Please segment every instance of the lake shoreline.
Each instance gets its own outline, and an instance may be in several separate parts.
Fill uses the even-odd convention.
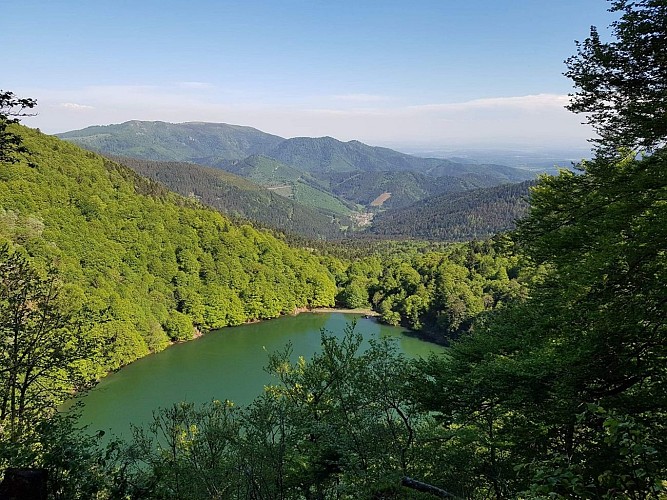
[[[228,331],[219,330],[220,335],[205,335],[196,342],[187,342],[141,359],[106,377],[93,389],[82,395],[82,413],[79,423],[95,431],[102,428],[107,436],[118,435],[131,436],[131,425],[149,425],[154,408],[167,408],[179,401],[201,404],[213,399],[234,401],[238,405],[250,405],[255,397],[261,395],[267,385],[276,384],[276,378],[265,371],[271,353],[284,353],[287,346],[291,346],[292,362],[297,362],[299,355],[308,361],[316,353],[321,352],[321,332],[326,331],[328,337],[342,340],[352,319],[359,318],[354,331],[363,337],[360,353],[369,347],[374,339],[392,339],[397,350],[409,357],[423,357],[442,350],[437,346],[404,336],[404,329],[382,324],[374,319],[363,319],[363,315],[349,314],[320,310],[319,314],[283,315],[277,322],[263,321],[255,324],[243,325]],[[62,410],[70,408],[73,402]]]
[[[296,314],[300,314],[301,312],[320,313],[330,313],[353,314],[358,314],[371,317],[376,317],[380,314],[368,308],[359,308],[355,309],[343,308],[329,308],[319,307],[317,308],[301,310]]]
[[[162,350],[149,353],[121,366],[108,371],[102,376],[93,381],[95,386],[104,378],[111,374],[117,372],[125,367],[130,365],[137,361],[146,357],[155,355],[174,346],[187,343],[201,339],[209,334],[217,331],[221,332],[229,328],[266,322],[284,317],[297,316],[304,313],[323,314],[335,313],[360,315],[366,318],[373,318],[377,320],[380,314],[369,308],[358,308],[354,309],[350,308],[333,307],[329,308],[325,307],[317,307],[313,308],[306,307],[296,308],[290,313],[286,313],[274,318],[255,319],[249,320],[239,325],[229,325],[221,328],[203,331],[196,328],[191,339],[171,340]],[[441,346],[446,346],[448,345],[437,341],[427,335],[406,328],[405,335],[430,343]]]

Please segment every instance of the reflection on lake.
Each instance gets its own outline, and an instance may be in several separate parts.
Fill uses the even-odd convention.
[[[308,313],[212,332],[196,340],[173,346],[160,353],[143,358],[106,377],[91,391],[82,398],[85,404],[80,422],[90,425],[90,431],[102,430],[128,438],[130,423],[142,424],[151,420],[153,409],[170,406],[173,402],[184,401],[200,403],[216,399],[228,399],[244,406],[261,393],[265,385],[277,382],[264,370],[270,353],[282,350],[288,343],[292,344],[295,358],[300,355],[309,358],[320,348],[320,330],[325,329],[337,337],[342,338],[347,324],[357,318],[356,330],[366,339],[395,338],[400,351],[411,357],[426,356],[431,352],[441,352],[444,348],[404,335],[404,329],[379,324],[373,319],[366,319],[358,315],[335,313]]]

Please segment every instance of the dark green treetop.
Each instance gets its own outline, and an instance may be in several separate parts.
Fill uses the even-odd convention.
[[[622,12],[620,19],[611,25],[614,40],[607,42],[602,40],[596,27],[591,27],[590,36],[582,43],[577,42],[577,54],[565,60],[569,70],[564,74],[573,80],[576,89],[568,109],[577,113],[588,113],[587,120],[600,136],[592,141],[597,144],[598,152],[604,155],[613,154],[619,149],[643,149],[651,151],[664,145],[667,134],[667,52],[665,48],[667,37],[667,0],[644,0],[633,2],[625,0],[613,1],[610,12]]]
[[[36,100],[29,98],[19,98],[15,96],[13,92],[0,90],[0,162],[15,163],[18,161],[15,156],[16,153],[27,153],[28,151],[22,144],[21,137],[8,129],[8,125],[18,123],[18,117],[31,115],[26,111],[36,106]]]

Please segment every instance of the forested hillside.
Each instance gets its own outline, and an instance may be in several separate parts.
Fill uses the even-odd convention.
[[[496,234],[514,229],[517,221],[524,216],[528,208],[529,189],[536,184],[530,180],[519,184],[510,184],[461,192],[447,193],[425,199],[410,206],[381,213],[376,216],[367,232],[385,237],[396,238],[404,237],[444,241],[462,241],[488,238]]]
[[[367,207],[379,196],[385,193],[390,193],[389,198],[381,205],[382,209],[388,209],[406,206],[432,195],[448,191],[462,191],[470,188],[471,184],[467,180],[457,177],[444,177],[437,179],[415,172],[386,171],[364,172],[357,171],[353,172],[339,172],[319,176],[320,182],[324,183],[331,192],[341,197]]]
[[[373,147],[357,141],[342,142],[331,137],[312,138],[308,137],[300,137],[285,140],[270,151],[268,155],[304,171],[312,173],[323,173],[361,171],[365,172],[394,170],[401,171],[426,170],[448,162],[445,160],[433,158],[429,159],[421,158],[397,152],[387,148]]]
[[[602,37],[594,27],[566,64],[575,88],[569,108],[584,115],[597,133],[594,159],[579,165],[580,171],[542,177],[530,190],[530,206],[515,232],[483,242],[450,244],[427,242],[357,244],[353,248],[319,242],[308,251],[294,249],[250,225],[236,226],[220,214],[174,194],[115,163],[39,132],[17,127],[12,117],[35,104],[0,91],[0,276],[0,333],[4,342],[0,370],[0,465],[8,477],[11,467],[43,468],[50,498],[281,499],[431,498],[510,499],[666,499],[667,481],[667,107],[665,46],[667,10],[664,0],[612,1],[610,12],[619,18]],[[322,331],[320,352],[310,359],[296,358],[290,347],[270,355],[266,369],[275,379],[247,408],[216,399],[200,407],[182,401],[156,411],[152,422],[125,443],[115,440],[104,448],[52,407],[76,381],[193,334],[195,329],[276,316],[301,305],[332,305],[335,296],[342,305],[375,307],[385,322],[406,324],[419,334],[451,342],[447,354],[409,361],[382,339],[364,348],[351,323],[341,342]]]
[[[485,313],[502,308],[527,293],[527,287],[534,277],[535,271],[516,250],[513,242],[508,237],[500,236],[493,241],[443,245],[438,248],[430,248],[423,243],[401,245],[393,243],[375,246],[376,250],[364,257],[353,259],[343,274],[338,273],[336,278],[340,289],[338,301],[347,307],[356,308],[372,307],[379,315],[379,319],[388,324],[405,326],[422,337],[446,345],[470,330],[475,320]]]
[[[261,154],[285,140],[280,137],[262,132],[254,128],[234,125],[190,122],[179,124],[140,121],[136,120],[114,125],[89,127],[85,129],[57,134],[62,138],[94,151],[123,156],[162,161],[192,161],[211,166],[219,159],[241,159],[254,154]]]
[[[109,344],[108,359],[93,362],[98,374],[127,363],[150,352],[162,349],[171,341],[191,338],[196,332],[292,312],[297,307],[333,304],[336,288],[333,278],[316,258],[305,252],[292,249],[266,232],[255,229],[249,225],[235,225],[217,212],[203,207],[197,202],[173,194],[160,185],[137,175],[128,168],[63,141],[23,127],[17,131],[30,153],[31,167],[25,161],[0,164],[0,236],[16,252],[24,251],[43,267],[53,263],[73,298],[72,307],[84,308],[106,320],[96,325],[88,334],[98,342]]]
[[[343,197],[339,197],[326,188],[324,184],[309,173],[285,164],[273,158],[263,155],[254,155],[241,160],[220,162],[216,165],[223,169],[249,179],[299,203],[324,211],[346,216],[353,210],[358,208],[355,203]]]
[[[114,160],[129,167],[141,175],[162,183],[171,190],[184,196],[193,198],[234,218],[258,222],[272,228],[312,239],[343,237],[341,226],[347,226],[351,223],[338,212],[319,210],[297,202],[287,196],[278,193],[274,190],[265,189],[245,179],[221,170],[188,163],[166,162],[156,162],[115,156]]]

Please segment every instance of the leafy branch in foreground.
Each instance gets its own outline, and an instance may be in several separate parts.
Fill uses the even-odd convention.
[[[5,244],[0,249],[0,355],[0,439],[7,433],[9,441],[17,441],[24,438],[36,422],[43,420],[54,414],[56,407],[70,394],[73,387],[81,387],[85,380],[80,362],[93,356],[93,347],[83,334],[73,304],[75,297],[68,289],[63,289],[54,274],[43,276],[34,268],[32,263],[20,251],[13,251]]]
[[[271,386],[247,408],[238,408],[229,402],[216,401],[198,408],[187,402],[157,412],[148,428],[136,429],[134,441],[129,449],[128,484],[150,496],[171,498],[412,498],[406,492],[429,486],[406,476],[419,478],[422,470],[415,449],[427,418],[415,413],[407,382],[411,377],[411,365],[386,342],[373,343],[364,351],[361,337],[350,325],[341,341],[323,332],[321,338],[322,352],[307,361],[301,358],[294,362],[290,347],[269,357],[268,371],[280,381]],[[432,491],[445,491],[432,486]],[[412,497],[421,498],[416,491]]]
[[[11,91],[0,90],[0,162],[13,163],[19,162],[15,154],[25,154],[29,153],[28,149],[23,145],[21,137],[17,134],[8,129],[8,126],[19,122],[19,117],[28,116],[33,116],[26,111],[33,108],[37,105],[36,100],[28,98],[18,98]]]
[[[578,53],[565,61],[569,69],[564,75],[572,79],[577,88],[567,109],[577,113],[589,113],[587,120],[601,137],[593,140],[598,146],[598,153],[614,156],[619,149],[643,149],[651,151],[664,146],[667,138],[667,52],[664,47],[667,28],[667,5],[664,0],[642,0],[638,1],[618,0],[612,2],[611,12],[622,12],[620,19],[611,25],[614,41],[603,42],[597,29],[592,27],[588,38],[582,43],[577,43]]]

